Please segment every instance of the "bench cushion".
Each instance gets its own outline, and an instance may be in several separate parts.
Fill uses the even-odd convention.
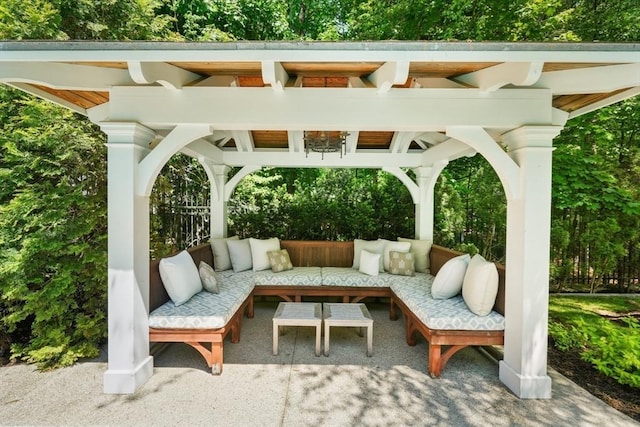
[[[177,306],[170,300],[152,312],[149,317],[149,327],[154,328],[187,329],[217,329],[225,326],[253,290],[253,271],[231,274],[219,273],[220,283],[220,294],[215,294],[204,291],[198,293],[182,305]]]
[[[254,285],[259,286],[321,286],[322,282],[321,267],[295,267],[292,269],[275,273],[270,270],[265,270],[255,273],[254,278]]]
[[[390,284],[391,289],[400,300],[430,329],[449,330],[504,330],[504,317],[493,310],[486,316],[478,316],[469,310],[461,296],[457,296],[449,299],[441,300],[433,299],[431,295],[431,286],[433,282],[433,276],[424,274],[418,274],[414,277],[396,276]]]
[[[372,276],[362,273],[356,269],[345,267],[322,267],[322,286],[336,286],[359,287],[388,287],[390,274],[386,273],[381,273],[377,276]]]

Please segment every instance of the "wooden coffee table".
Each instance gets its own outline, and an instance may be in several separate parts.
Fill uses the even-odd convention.
[[[373,325],[373,320],[365,304],[359,303],[324,303],[323,308],[323,313],[325,330],[324,341],[324,355],[329,356],[330,330],[331,326],[348,327],[356,327],[360,328],[360,334],[362,337],[362,328],[367,328],[367,356],[371,357],[372,353]]]
[[[322,311],[321,303],[306,303],[300,302],[296,303],[280,302],[277,308],[273,320],[273,355],[278,355],[278,345],[280,326],[312,326],[316,328],[316,347],[315,352],[316,356],[320,356],[321,350]]]

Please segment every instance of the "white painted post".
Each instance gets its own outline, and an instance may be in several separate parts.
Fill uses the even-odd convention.
[[[211,197],[210,201],[211,215],[210,223],[211,231],[211,238],[227,237],[228,208],[227,201],[225,197],[225,187],[230,167],[223,165],[212,165],[211,169],[213,173],[213,180],[211,183]]]
[[[153,359],[149,354],[148,313],[149,305],[149,197],[136,194],[139,161],[149,152],[149,144],[155,136],[154,132],[136,123],[102,123],[101,128],[108,136],[108,346],[108,368],[104,375],[104,392],[114,394],[133,393],[153,374]]]
[[[435,185],[439,176],[448,163],[448,161],[444,160],[427,167],[422,167],[414,168],[414,172],[416,176],[416,182],[418,186],[418,199],[415,204],[415,238],[422,240],[429,240],[433,241],[434,215],[434,193]]]
[[[512,198],[507,191],[507,240],[505,317],[506,317],[504,360],[500,362],[500,380],[521,398],[551,398],[551,380],[547,373],[547,351],[550,233],[552,142],[561,130],[561,126],[525,126],[503,135],[503,142],[509,147],[508,154],[519,165],[520,177],[520,197]]]

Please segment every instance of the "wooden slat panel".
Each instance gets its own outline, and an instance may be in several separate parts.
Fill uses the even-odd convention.
[[[97,92],[81,91],[63,90],[53,89],[45,86],[37,85],[32,85],[33,87],[56,96],[66,101],[74,104],[83,108],[91,108],[109,101],[109,92]]]
[[[66,62],[70,64],[99,67],[108,68],[124,69],[128,69],[127,62],[122,61],[120,62],[98,62],[94,61],[92,62]]]
[[[358,141],[357,148],[362,149],[388,149],[392,140],[394,133],[393,131],[384,132],[378,131],[360,131]]]
[[[412,62],[410,65],[409,75],[415,77],[449,78],[472,72],[498,64],[499,63],[485,62],[457,62],[443,63],[421,62]]]
[[[348,77],[352,76],[357,77],[365,76],[373,72],[383,64],[382,62],[352,63],[303,62],[283,62],[282,65],[290,76],[335,76]]]
[[[288,148],[288,136],[287,131],[278,131],[260,130],[252,131],[253,140],[256,148]]]
[[[261,76],[239,76],[237,77],[238,85],[241,87],[263,87],[266,85],[265,84]]]
[[[353,241],[344,242],[326,241],[296,241],[284,240],[280,242],[282,249],[287,249],[289,253],[293,266],[316,266],[323,267],[327,266],[342,267],[350,267],[353,265],[354,247]]]
[[[215,75],[236,75],[257,76],[261,76],[261,62],[171,62],[170,64],[198,74]]]
[[[543,72],[570,70],[584,68],[598,67],[612,65],[616,65],[613,63],[545,63],[543,67]]]
[[[608,93],[586,94],[565,95],[554,97],[553,102],[553,106],[567,112],[571,112],[594,103],[628,90],[630,88],[624,88]]]

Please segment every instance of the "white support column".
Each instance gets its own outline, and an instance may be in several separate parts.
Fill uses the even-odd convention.
[[[418,199],[415,205],[415,238],[422,240],[433,240],[434,212],[434,191],[435,185],[439,176],[448,163],[448,161],[444,160],[436,163],[428,167],[419,167],[414,169],[416,177],[416,182],[418,186]]]
[[[210,238],[219,238],[227,236],[227,226],[228,212],[227,201],[225,198],[225,186],[227,182],[227,178],[230,167],[223,165],[213,164],[205,160],[200,161],[208,176],[210,183]]]
[[[520,180],[519,198],[513,197],[507,190],[507,242],[505,319],[506,317],[504,360],[500,362],[500,378],[519,398],[551,398],[551,380],[547,373],[547,346],[550,234],[552,140],[561,130],[561,126],[525,126],[503,135],[503,141],[509,148],[508,153],[519,166]]]
[[[154,132],[136,123],[102,123],[101,128],[108,136],[108,361],[108,368],[104,375],[104,392],[114,394],[133,393],[153,374],[153,360],[149,353],[148,314],[149,304],[149,197],[135,193],[139,177],[139,162],[149,151],[149,143],[156,137]]]

